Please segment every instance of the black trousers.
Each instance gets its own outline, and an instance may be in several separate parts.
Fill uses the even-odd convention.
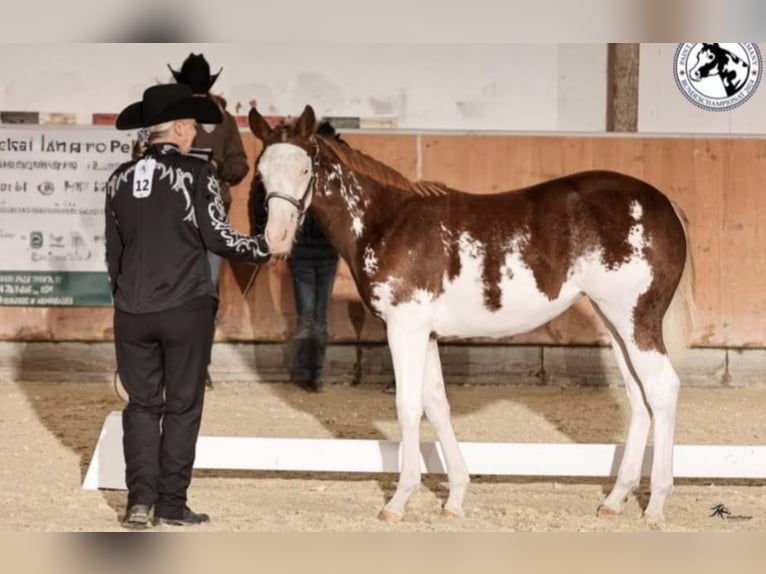
[[[297,324],[294,336],[295,352],[293,359],[293,380],[300,383],[319,382],[325,357],[328,335],[328,309],[338,264],[338,257],[326,258],[295,257],[288,260],[292,276],[295,304],[297,315]]]
[[[135,504],[154,505],[155,515],[170,518],[181,518],[186,503],[202,414],[206,371],[210,360],[217,300],[206,296],[176,308],[156,313],[132,314],[115,309],[114,330],[117,365],[122,383],[130,399],[123,412],[123,442],[129,507]]]

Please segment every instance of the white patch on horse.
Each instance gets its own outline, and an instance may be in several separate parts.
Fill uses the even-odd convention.
[[[642,224],[638,224],[631,226],[628,236],[628,242],[633,248],[634,254],[639,254],[649,245],[644,233],[644,228]]]
[[[356,238],[358,238],[362,236],[364,230],[364,226],[363,222],[361,218],[355,216],[352,220],[352,224],[351,228]]]
[[[642,218],[643,214],[643,209],[640,203],[636,199],[630,203],[630,214],[633,220],[638,221]]]
[[[439,226],[440,228],[442,245],[447,251],[452,244],[454,240],[454,231],[442,222],[441,222]]]
[[[401,277],[389,277],[386,281],[380,282],[376,282],[371,285],[371,306],[384,318],[395,309],[399,312],[403,309],[413,308],[414,307],[421,308],[433,304],[436,299],[433,292],[423,289],[415,289],[409,299],[394,303],[394,291],[402,282]]]
[[[362,187],[352,171],[344,170],[342,166],[338,164],[333,164],[329,170],[328,181],[332,181],[339,180],[339,191],[345,203],[352,222],[351,226],[351,230],[356,238],[361,237],[365,229],[364,222],[364,217],[369,201],[361,192]]]
[[[368,246],[364,249],[363,258],[363,270],[368,276],[372,276],[378,269],[378,260],[376,255],[372,247]]]
[[[394,289],[398,281],[396,278],[390,278],[384,282],[376,282],[371,285],[371,306],[384,318],[392,305]]]
[[[561,313],[581,295],[581,290],[572,277],[565,282],[557,298],[553,300],[539,290],[533,272],[522,259],[520,249],[529,240],[525,234],[519,234],[508,241],[500,275],[501,307],[497,310],[491,310],[486,307],[484,280],[485,246],[467,233],[462,233],[458,242],[458,251],[460,262],[460,273],[451,282],[445,274],[443,281],[444,292],[435,301],[434,331],[441,336],[478,336],[497,337],[511,335],[528,331],[542,324]]]
[[[575,268],[575,276],[584,291],[588,293],[590,298],[608,315],[615,319],[621,316],[623,325],[615,325],[619,332],[629,332],[634,334],[634,312],[625,313],[625,309],[635,310],[638,300],[651,286],[653,279],[653,273],[650,264],[640,253],[636,253],[625,263],[614,269],[610,269],[602,263],[603,254],[600,249],[578,259]],[[615,289],[615,285],[619,285],[621,289]],[[610,313],[611,308],[615,311]]]
[[[629,205],[629,208],[631,217],[636,223],[630,227],[627,240],[633,249],[633,254],[641,256],[642,251],[651,244],[646,236],[644,226],[640,222],[643,215],[643,208],[637,200],[633,200]]]
[[[412,299],[409,301],[417,305],[426,305],[432,303],[434,300],[434,294],[430,291],[423,289],[416,289],[413,294]]]
[[[331,164],[326,171],[326,179],[324,187],[324,194],[327,196],[333,196],[333,191],[332,186],[328,185],[336,181],[340,181],[341,169],[338,164]]]

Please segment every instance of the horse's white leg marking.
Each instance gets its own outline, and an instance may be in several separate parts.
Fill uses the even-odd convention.
[[[620,305],[610,308],[610,302],[599,302],[599,307],[614,326],[623,341],[634,372],[643,389],[645,398],[654,420],[654,449],[651,476],[651,491],[650,500],[644,512],[645,517],[654,525],[664,522],[663,508],[666,500],[673,488],[672,464],[676,410],[680,383],[679,379],[667,356],[655,350],[640,350],[634,341],[632,310],[630,306]],[[608,499],[610,509],[616,504],[617,492],[614,497],[610,494]],[[619,480],[615,488],[619,488]],[[626,455],[628,446],[626,442]]]
[[[430,305],[406,304],[393,308],[386,318],[387,324],[387,337],[395,374],[397,415],[401,432],[401,472],[395,493],[381,513],[380,518],[391,521],[400,519],[404,513],[407,502],[414,491],[419,487],[421,481],[419,427],[423,412],[423,386],[427,349],[431,326],[432,312]]]
[[[427,349],[423,395],[423,402],[425,413],[434,428],[442,448],[446,464],[449,483],[449,493],[443,512],[445,516],[458,515],[463,516],[462,503],[470,479],[467,468],[459,448],[458,442],[450,418],[450,408],[446,395],[438,348],[436,340],[429,340]]]
[[[640,385],[633,375],[629,367],[623,350],[617,337],[610,332],[611,341],[616,361],[623,378],[631,410],[631,416],[625,443],[624,453],[619,467],[617,479],[610,493],[599,508],[599,515],[619,514],[623,512],[625,498],[638,486],[640,481],[643,459],[651,421],[650,413],[646,405]]]
[[[674,436],[677,402],[680,386],[680,381],[667,355],[652,351],[641,351],[634,346],[629,352],[633,366],[643,386],[645,396],[653,415],[654,423],[654,450],[651,475],[651,493],[649,502],[644,512],[645,517],[655,525],[664,522],[663,507],[673,488],[673,473],[672,469]]]

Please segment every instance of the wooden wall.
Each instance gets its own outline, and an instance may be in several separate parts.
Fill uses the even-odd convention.
[[[438,179],[454,187],[477,193],[487,193],[526,185],[568,173],[593,168],[618,170],[644,179],[664,191],[681,206],[688,216],[697,272],[698,325],[694,343],[698,346],[766,347],[766,301],[760,281],[766,273],[766,196],[762,182],[766,167],[766,139],[661,138],[600,136],[594,137],[482,135],[347,134],[346,140],[412,178]],[[243,297],[230,267],[225,264],[222,276],[222,295],[217,334],[218,340],[284,340],[294,317],[289,278],[279,277],[274,268],[263,267],[247,297]],[[0,340],[102,340],[111,338],[111,309],[53,308],[49,309],[0,307]],[[592,344],[606,341],[603,328],[587,302],[581,302],[557,319],[533,333],[514,338],[511,342]],[[345,302],[335,301],[331,307],[331,337],[338,342],[356,340]],[[247,230],[246,207],[249,180],[234,190],[232,222],[240,230]],[[380,324],[368,315],[362,333],[362,341],[380,341],[385,338]],[[255,158],[257,143],[250,134],[243,134],[248,153]],[[278,295],[283,314],[275,312],[271,290]]]

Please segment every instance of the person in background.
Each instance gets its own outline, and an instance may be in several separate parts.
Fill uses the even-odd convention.
[[[256,263],[270,259],[266,238],[243,235],[231,228],[221,197],[218,178],[211,163],[187,154],[196,135],[196,122],[214,124],[222,120],[221,110],[210,100],[194,97],[190,88],[182,84],[163,84],[145,89],[142,100],[126,107],[119,115],[115,126],[121,130],[145,128],[149,131],[148,146],[141,158],[124,163],[109,177],[105,202],[106,260],[114,304],[114,342],[119,376],[129,398],[122,416],[127,510],[121,525],[133,529],[147,528],[152,510],[154,525],[193,525],[209,522],[208,514],[194,512],[186,505],[202,414],[206,371],[210,358],[218,299],[207,258],[208,250],[225,257]]]
[[[210,157],[216,174],[220,182],[220,188],[225,210],[229,214],[232,202],[231,187],[240,183],[248,174],[249,166],[240,133],[234,117],[226,110],[227,102],[219,95],[214,95],[210,91],[220,75],[222,68],[215,74],[210,74],[210,66],[203,54],[190,53],[181,66],[180,70],[175,70],[167,64],[176,82],[190,87],[194,95],[211,101],[220,109],[223,118],[221,124],[212,124],[202,123],[197,125],[195,138],[192,145],[192,152]],[[211,251],[208,256],[213,284],[218,288],[223,258]],[[208,372],[206,379],[207,386],[212,388],[212,381]]]
[[[293,364],[293,380],[299,385],[311,391],[317,392],[323,390],[322,373],[328,339],[328,308],[338,265],[338,254],[324,234],[318,223],[310,213],[306,213],[304,220],[298,232],[288,263],[291,273],[297,319],[296,330],[293,337],[295,349]]]

